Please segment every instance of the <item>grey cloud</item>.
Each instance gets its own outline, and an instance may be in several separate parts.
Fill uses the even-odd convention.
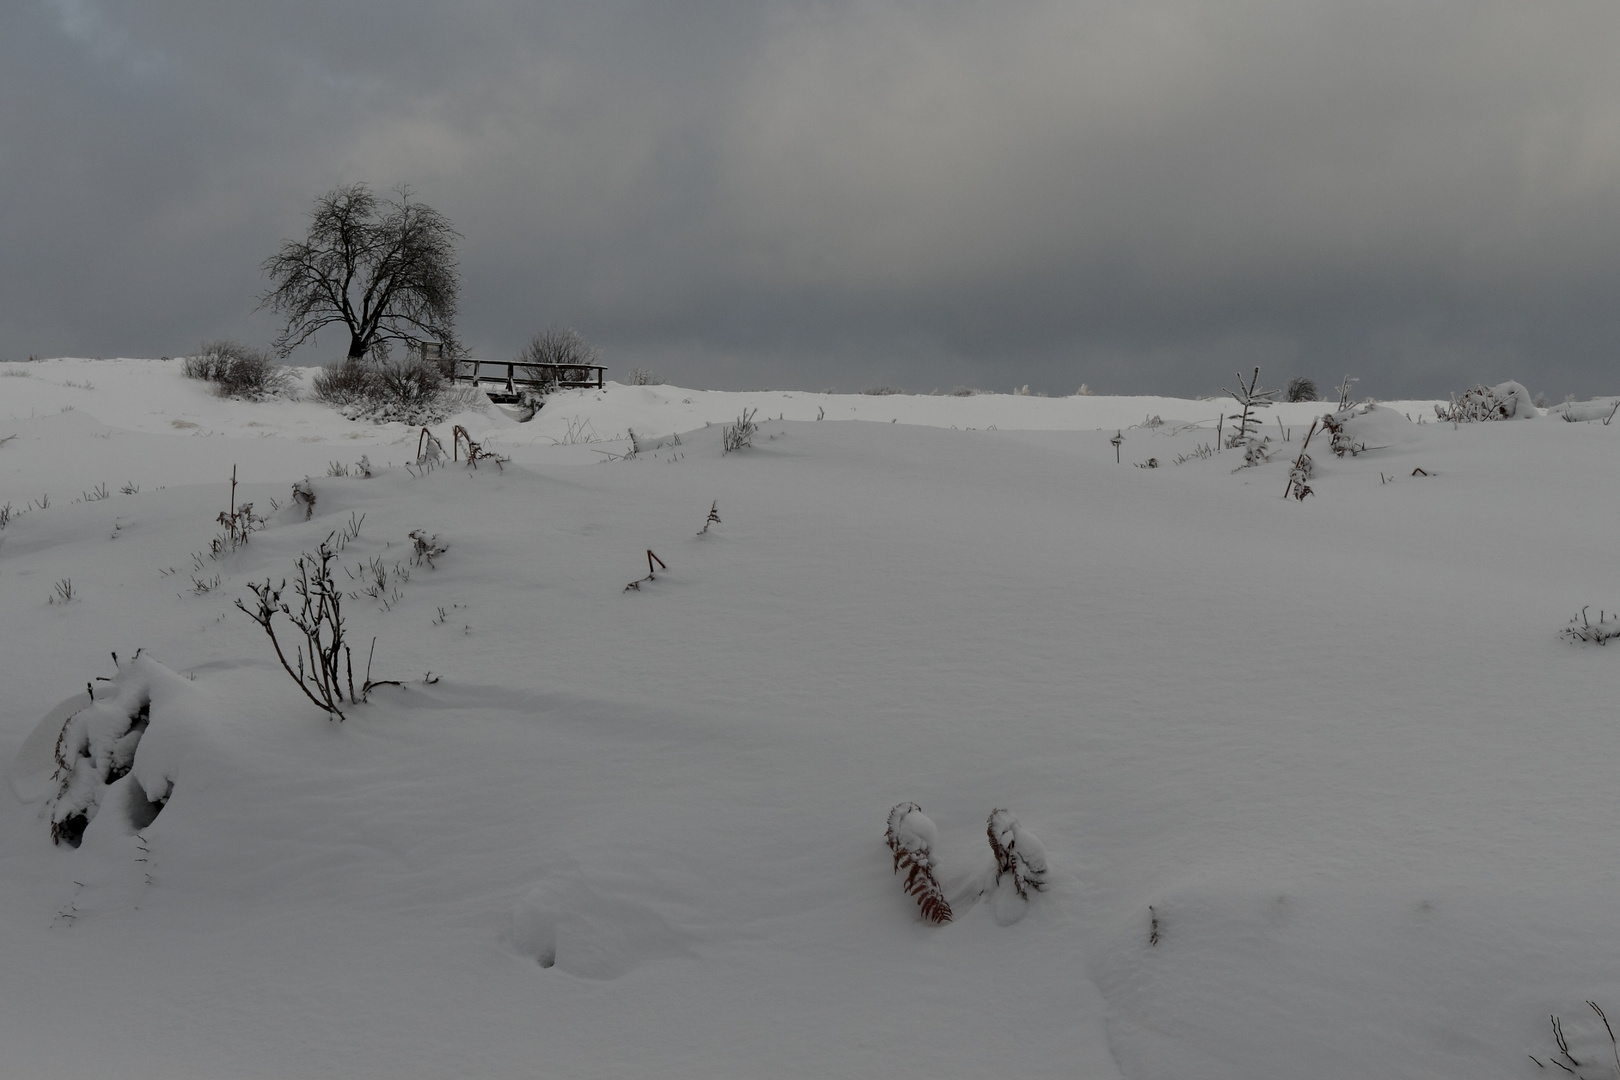
[[[1477,379],[1516,377],[1550,393],[1608,391],[1620,249],[1620,10],[1607,5],[1130,2],[646,4],[202,4],[41,0],[0,43],[0,175],[13,197],[0,219],[0,354],[173,352],[218,333],[267,340],[274,327],[252,310],[260,259],[300,227],[313,196],[341,182],[408,183],[463,231],[463,334],[481,355],[508,355],[547,321],[569,322],[603,344],[616,369],[649,363],[673,379],[711,386],[1038,385],[1054,391],[1207,393],[1243,364],[1329,381],[1351,370],[1380,395],[1439,393]]]

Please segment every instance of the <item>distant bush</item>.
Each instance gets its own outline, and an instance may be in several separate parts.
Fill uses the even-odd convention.
[[[1319,400],[1317,388],[1313,380],[1302,377],[1294,377],[1288,382],[1285,393],[1285,400],[1289,402],[1311,402]]]
[[[598,366],[601,358],[600,351],[577,332],[569,328],[554,325],[536,335],[519,353],[516,359],[521,363],[547,365]],[[558,382],[565,386],[571,381],[584,382],[583,373],[560,373]]]
[[[662,385],[664,381],[661,377],[656,376],[651,370],[641,367],[637,367],[630,372],[628,378],[629,385],[641,386],[654,385]]]
[[[205,342],[197,354],[184,358],[182,368],[184,376],[213,383],[219,396],[256,400],[277,396],[292,396],[298,383],[288,368],[274,362],[267,353],[232,340]]]
[[[349,419],[366,419],[377,423],[400,422],[416,426],[443,421],[449,414],[453,403],[446,391],[446,381],[437,361],[411,357],[403,360],[370,361],[347,359],[337,366],[317,373],[313,383],[315,397],[334,406]]]

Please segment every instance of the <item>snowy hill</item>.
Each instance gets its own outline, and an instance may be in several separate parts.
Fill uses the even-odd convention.
[[[1610,1042],[1586,1000],[1620,1010],[1615,654],[1560,638],[1572,615],[1620,607],[1611,546],[1620,425],[1558,421],[1439,425],[1428,401],[1386,404],[1365,452],[1336,458],[1318,433],[1311,498],[1284,499],[1290,464],[1322,404],[1268,409],[1276,456],[1253,469],[1214,445],[1219,402],[1154,398],[749,394],[622,386],[558,395],[527,425],[486,404],[451,419],[509,463],[418,468],[416,430],[349,422],[314,401],[224,402],[169,361],[58,361],[0,366],[0,612],[0,754],[11,794],[0,798],[0,1073],[22,1077],[1310,1077],[1554,1075],[1553,1012],[1589,1076],[1603,1075]],[[372,678],[389,680],[338,724],[298,691],[261,628],[235,606],[333,534],[357,672],[375,637]],[[931,847],[952,922],[924,923],[883,842],[891,807],[915,801],[938,828]],[[1021,900],[997,880],[986,818],[1005,807],[1045,849],[1046,887]],[[213,558],[232,470],[266,525]],[[76,768],[82,844],[52,844],[59,752]],[[749,409],[762,424],[751,448],[722,455],[721,429]],[[414,530],[447,546],[432,564],[412,564]],[[307,476],[313,508],[290,497]]]

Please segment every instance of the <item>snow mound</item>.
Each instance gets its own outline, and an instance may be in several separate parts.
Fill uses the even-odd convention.
[[[1346,455],[1355,456],[1368,451],[1390,448],[1414,441],[1418,435],[1417,426],[1403,414],[1389,407],[1370,403],[1328,414],[1322,418],[1324,426],[1331,436],[1331,445],[1335,454],[1341,457]]]
[[[1585,422],[1597,420],[1609,420],[1620,407],[1620,398],[1602,398],[1585,401],[1568,401],[1547,410],[1547,416],[1551,417],[1555,416],[1568,422]]]
[[[690,935],[676,928],[646,900],[638,896],[634,880],[586,880],[576,875],[543,881],[529,889],[512,907],[507,940],[518,954],[535,959],[543,968],[555,968],[581,978],[604,980],[618,978],[645,960],[690,954]]]
[[[154,660],[137,655],[103,686],[64,701],[45,716],[24,741],[12,761],[12,789],[24,802],[46,801],[52,841],[77,848],[105,808],[123,809],[115,828],[131,832],[152,823],[172,795],[179,745],[185,741],[169,731],[151,738],[153,713],[175,713],[178,700],[194,692],[190,683]],[[182,719],[169,724],[183,729],[186,725]]]

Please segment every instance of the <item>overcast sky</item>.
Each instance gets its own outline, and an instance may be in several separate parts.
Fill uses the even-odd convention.
[[[1080,0],[740,2],[313,0],[7,0],[0,40],[0,358],[177,354],[223,335],[265,345],[278,327],[257,305],[262,260],[304,230],[313,198],[342,183],[408,184],[462,232],[460,335],[477,356],[507,358],[547,323],[569,324],[603,347],[611,378],[643,365],[672,382],[704,388],[1012,388],[1190,395],[1215,391],[1257,363],[1270,386],[1302,374],[1326,386],[1349,372],[1373,396],[1431,395],[1513,377],[1555,398],[1620,391],[1620,3]],[[311,364],[342,355],[348,340],[330,330],[294,358]]]

